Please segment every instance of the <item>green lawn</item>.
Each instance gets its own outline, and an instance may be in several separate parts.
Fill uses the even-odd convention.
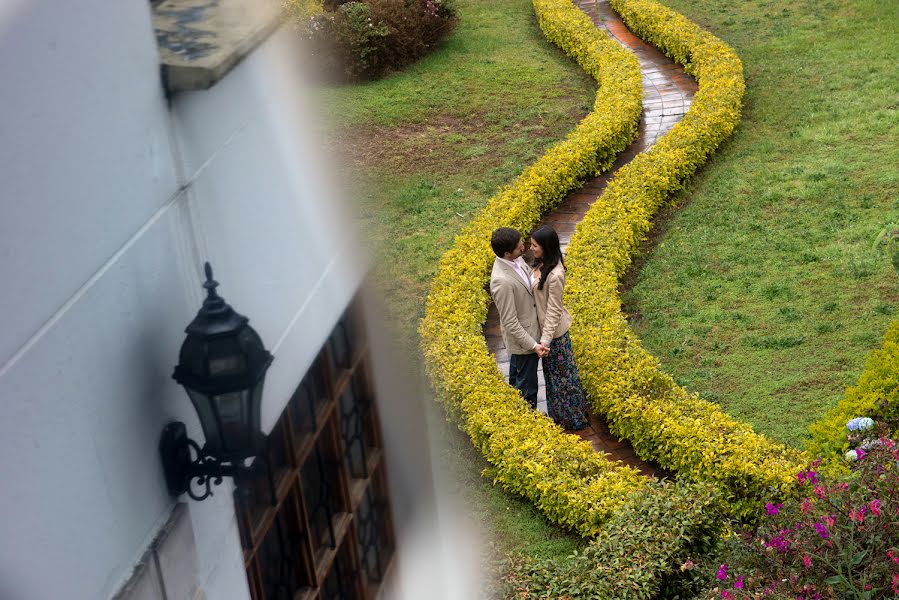
[[[360,213],[381,250],[379,257],[381,276],[389,279],[389,300],[400,319],[408,348],[418,347],[412,338],[417,320],[422,316],[424,297],[440,256],[450,245],[455,234],[499,187],[507,183],[555,141],[562,138],[592,108],[596,84],[540,34],[529,0],[475,1],[458,1],[460,21],[455,33],[439,49],[404,72],[370,84],[324,90],[320,101],[330,109],[334,127],[333,151],[344,156],[348,166],[345,176],[355,180]]]
[[[896,274],[870,247],[877,232],[888,222],[899,221],[899,77],[895,57],[899,55],[899,3],[839,0],[807,2],[672,0],[668,4],[730,43],[743,59],[748,85],[741,127],[676,199],[679,208],[664,220],[623,299],[639,337],[681,383],[778,439],[799,445],[808,424],[832,405],[861,370],[865,352],[874,347],[899,307]],[[492,194],[568,132],[593,104],[594,84],[539,33],[529,0],[457,1],[461,23],[443,47],[400,74],[366,85],[321,90],[320,101],[332,110],[331,152],[346,159],[341,175],[355,186],[358,211],[377,248],[375,279],[382,282],[405,349],[414,361],[417,349],[416,329],[436,263],[455,235]],[[500,554],[518,550],[545,557],[566,554],[582,542],[548,524],[529,504],[493,488],[480,474],[486,463],[457,432],[441,429],[450,446],[445,459],[459,479],[459,492],[476,520],[491,532]]]
[[[319,101],[331,110],[330,151],[346,160],[341,176],[355,186],[359,212],[377,250],[374,279],[382,283],[403,347],[412,360],[418,360],[417,325],[423,313],[424,298],[440,257],[451,244],[455,235],[496,190],[510,181],[554,142],[564,137],[592,107],[596,91],[594,82],[541,35],[529,0],[457,1],[460,18],[456,31],[439,49],[404,72],[370,84],[321,90]],[[480,475],[487,464],[459,432],[438,422],[435,433],[446,440],[448,448],[445,461],[460,483],[459,494],[480,528],[487,528],[500,556],[509,551],[527,551],[538,556],[564,555],[582,544],[581,540],[548,523],[529,503],[502,492]]]
[[[887,223],[899,220],[899,37],[899,3],[874,0],[796,2],[701,0],[670,0],[669,5],[731,44],[743,61],[747,84],[743,120],[737,132],[677,198],[678,210],[662,224],[634,287],[623,299],[642,343],[682,385],[721,405],[731,415],[784,442],[801,445],[808,424],[821,416],[859,376],[866,352],[875,347],[899,307],[896,276],[887,259],[871,249],[875,236]]]

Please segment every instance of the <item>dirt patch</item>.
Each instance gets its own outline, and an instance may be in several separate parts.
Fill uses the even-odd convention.
[[[352,170],[385,170],[398,175],[426,172],[439,172],[450,175],[472,171],[483,173],[500,166],[510,160],[536,158],[542,153],[543,147],[563,137],[579,123],[588,113],[582,109],[574,108],[568,111],[570,118],[564,123],[557,122],[544,123],[540,120],[512,122],[492,122],[484,113],[461,117],[445,114],[436,115],[423,122],[382,125],[369,124],[352,126],[334,131],[327,141],[328,152],[343,165]],[[531,142],[530,146],[515,143],[518,138]],[[534,155],[529,157],[520,156],[523,152]]]
[[[392,125],[359,125],[336,131],[330,141],[334,156],[350,169],[387,170],[396,174],[410,174],[418,172],[437,171],[448,173],[463,171],[465,167],[459,164],[475,158],[481,166],[491,167],[501,163],[502,159],[495,144],[489,145],[491,135],[484,130],[489,127],[482,115],[463,119],[449,115],[438,115],[423,122]],[[485,152],[471,151],[480,144],[488,148]]]

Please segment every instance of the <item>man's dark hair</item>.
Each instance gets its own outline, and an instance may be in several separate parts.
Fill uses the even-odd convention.
[[[502,258],[505,253],[514,251],[517,247],[521,238],[521,233],[513,228],[506,227],[502,227],[495,230],[491,237],[491,245],[496,256]]]

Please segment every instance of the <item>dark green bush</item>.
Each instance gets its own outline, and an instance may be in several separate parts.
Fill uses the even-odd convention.
[[[693,567],[692,559],[708,553],[717,545],[723,518],[718,508],[718,497],[710,486],[680,483],[659,482],[650,484],[631,498],[602,529],[597,537],[583,550],[563,559],[538,560],[518,557],[512,561],[510,574],[505,583],[505,597],[518,598],[630,600],[692,597],[707,583]]]
[[[325,11],[305,21],[302,28],[323,73],[330,79],[340,81],[355,81],[372,79],[406,66],[429,51],[450,32],[456,21],[456,13],[451,0],[366,0],[340,3],[325,2]]]

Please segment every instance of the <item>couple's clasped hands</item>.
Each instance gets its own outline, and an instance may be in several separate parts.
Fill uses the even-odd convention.
[[[542,358],[548,355],[550,350],[548,345],[544,343],[538,343],[534,348],[537,355]]]

